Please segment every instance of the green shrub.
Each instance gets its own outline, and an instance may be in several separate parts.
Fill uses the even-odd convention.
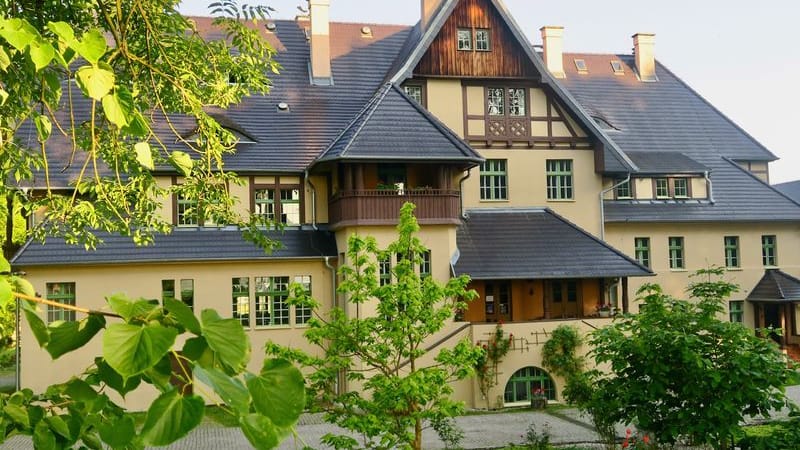
[[[800,419],[793,419],[793,420],[782,422],[773,422],[768,424],[755,426],[745,427],[738,441],[738,447],[742,450],[782,450],[796,448],[800,448]]]

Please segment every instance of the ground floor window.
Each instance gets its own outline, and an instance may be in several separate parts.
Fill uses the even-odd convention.
[[[67,305],[75,306],[75,282],[62,282],[58,283],[46,283],[46,299]],[[75,311],[51,305],[47,305],[47,322],[50,323],[57,321],[76,321]]]
[[[544,370],[537,367],[530,366],[521,369],[514,373],[509,380],[505,388],[504,399],[504,403],[528,402],[535,391],[541,390],[544,396],[549,400],[556,400],[556,394],[555,385],[549,375]]]
[[[268,326],[289,325],[289,306],[287,302],[289,294],[289,277],[256,277],[255,280],[255,326]]]
[[[249,327],[250,313],[250,300],[249,277],[241,277],[237,278],[232,278],[232,312],[233,318],[237,319],[245,327]]]
[[[729,314],[730,322],[739,323],[743,323],[744,305],[744,301],[729,301]]]

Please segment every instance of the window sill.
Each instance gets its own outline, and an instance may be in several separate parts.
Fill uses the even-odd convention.
[[[762,267],[765,269],[778,269],[781,267],[777,265],[766,265]]]
[[[670,271],[671,272],[681,273],[682,272],[688,272],[688,270],[684,268],[674,268],[676,269],[671,268]]]
[[[562,203],[575,203],[576,201],[576,199],[547,199],[547,202]]]
[[[266,326],[255,326],[254,329],[255,331],[276,330],[281,330],[292,329],[292,325],[270,325]]]
[[[726,271],[736,272],[737,271],[743,271],[744,269],[740,267],[725,267]]]
[[[508,203],[509,201],[509,199],[481,199],[480,202],[483,203]]]

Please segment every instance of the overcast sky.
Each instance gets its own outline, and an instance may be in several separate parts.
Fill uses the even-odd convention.
[[[800,179],[800,153],[796,136],[800,126],[800,38],[795,30],[800,17],[800,0],[674,0],[663,2],[645,2],[641,0],[505,0],[506,4],[533,44],[541,43],[538,29],[544,25],[560,25],[565,27],[564,45],[567,52],[631,53],[631,35],[637,32],[656,32],[656,57],[720,110],[774,153],[780,160],[771,164],[771,182],[776,183]],[[412,24],[419,20],[419,0],[331,0],[331,15],[333,21],[379,23]],[[292,18],[298,13],[297,6],[307,6],[306,0],[270,0],[265,3],[277,9],[274,18]],[[184,0],[182,10],[185,14],[207,15],[207,0]]]

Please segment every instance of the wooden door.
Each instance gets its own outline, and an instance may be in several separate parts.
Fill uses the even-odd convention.
[[[496,281],[492,282],[487,282],[485,288],[485,313],[487,322],[498,322],[500,321],[507,322],[511,320],[511,305],[510,282],[506,281]]]

